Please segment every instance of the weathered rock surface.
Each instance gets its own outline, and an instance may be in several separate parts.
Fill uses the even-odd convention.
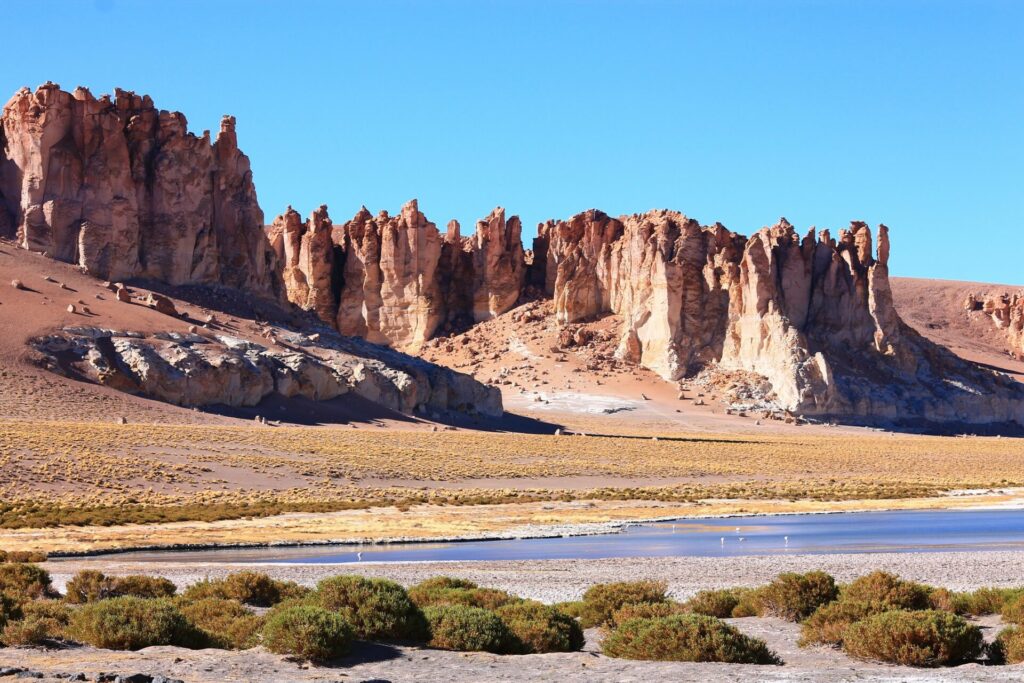
[[[834,241],[828,231],[801,237],[785,219],[746,240],[718,224],[704,227],[676,212],[656,211],[614,219],[592,209],[568,220],[541,224],[533,253],[546,255],[545,288],[554,301],[557,320],[565,324],[612,312],[624,319],[617,354],[652,369],[670,381],[708,369],[751,372],[768,380],[765,405],[802,414],[870,419],[1024,423],[1024,387],[1009,378],[965,362],[917,334],[900,320],[893,306],[888,279],[889,231],[881,225],[877,253],[873,252],[871,232],[864,223],[854,223]]]
[[[979,313],[988,317],[996,328],[1004,332],[1006,336],[1008,352],[1014,357],[1020,360],[1024,360],[1024,292],[1003,293],[979,297],[974,295],[969,295],[964,305],[966,310],[971,313]]]
[[[400,412],[459,411],[498,417],[503,413],[499,390],[484,386],[466,375],[355,339],[320,337],[315,344],[304,334],[281,332],[287,349],[273,349],[253,342],[224,335],[172,334],[151,335],[90,327],[69,327],[58,333],[35,340],[34,347],[45,355],[54,369],[72,370],[104,385],[183,406],[255,406],[272,394],[287,398],[300,397],[320,401],[351,394]]]
[[[458,222],[452,220],[445,235],[419,210],[416,200],[411,200],[394,217],[383,211],[375,216],[364,207],[347,223],[314,231],[312,224],[317,220],[329,221],[325,213],[303,224],[291,208],[266,230],[281,265],[282,280],[289,300],[331,322],[343,334],[413,352],[438,333],[458,329],[508,311],[518,302],[523,289],[526,271],[518,217],[506,218],[500,207],[478,223],[475,235],[463,239]],[[321,247],[306,249],[307,240],[312,240]],[[315,255],[311,260],[305,256],[308,250]]]
[[[0,160],[0,232],[15,236],[22,246],[64,261],[80,264],[95,276],[118,280],[140,275],[174,284],[219,284],[244,289],[258,295],[277,294],[272,255],[263,232],[263,216],[256,199],[248,158],[238,150],[234,117],[224,116],[216,141],[211,144],[208,132],[199,137],[188,132],[184,114],[156,109],[149,97],[121,90],[97,99],[84,87],[70,93],[49,82],[33,92],[24,87],[3,107],[3,156]]]
[[[285,213],[277,217],[268,230],[268,237],[281,269],[280,276],[288,300],[307,310],[312,310],[325,322],[333,324],[337,309],[337,300],[332,279],[333,275],[335,246],[332,238],[333,226],[325,205],[321,205],[304,224],[299,214],[289,206]]]

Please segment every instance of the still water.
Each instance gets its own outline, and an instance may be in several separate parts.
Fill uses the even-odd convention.
[[[194,551],[143,552],[120,555],[126,560],[328,563],[414,561],[513,560],[637,557],[717,556],[944,551],[978,551],[1024,549],[1024,510],[944,511],[907,511],[694,519],[629,526],[620,532],[600,535],[535,539],[367,545],[341,545],[283,548]]]

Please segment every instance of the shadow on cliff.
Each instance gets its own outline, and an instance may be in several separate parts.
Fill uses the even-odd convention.
[[[364,398],[350,394],[329,400],[317,401],[305,398],[286,398],[276,395],[269,396],[254,407],[235,407],[223,405],[209,406],[199,409],[205,412],[240,419],[254,420],[261,417],[273,426],[281,425],[323,426],[344,424],[383,427],[396,424],[417,425],[438,424],[442,429],[446,426],[484,431],[542,434],[552,434],[563,426],[505,412],[501,418],[491,418],[448,412],[428,421],[415,416],[388,409]]]

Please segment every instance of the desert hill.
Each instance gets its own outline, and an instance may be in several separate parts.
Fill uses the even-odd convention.
[[[412,200],[395,215],[360,210],[351,220],[336,225],[323,205],[305,221],[291,207],[265,228],[247,157],[239,150],[233,117],[225,116],[218,137],[189,133],[184,115],[157,109],[150,98],[123,90],[98,98],[82,87],[69,94],[50,82],[33,92],[23,88],[3,107],[0,168],[0,234],[22,249],[76,265],[96,283],[124,280],[140,291],[108,284],[103,299],[47,299],[31,273],[8,294],[35,333],[26,339],[41,365],[54,372],[184,406],[254,408],[267,399],[332,400],[349,394],[400,414],[435,415],[451,412],[497,418],[503,413],[498,386],[512,402],[532,401],[530,408],[601,400],[573,398],[577,386],[618,386],[647,404],[653,394],[673,396],[661,415],[682,415],[681,403],[757,420],[838,422],[915,428],[973,425],[996,431],[1024,427],[1024,386],[1006,373],[1006,360],[989,352],[1001,346],[1019,357],[1024,300],[992,289],[971,294],[944,284],[939,308],[911,282],[897,295],[889,279],[890,230],[855,221],[845,230],[800,233],[785,218],[746,237],[719,224],[705,225],[672,210],[613,217],[595,209],[541,224],[530,251],[522,245],[520,220],[498,206],[465,237],[454,220],[442,234]],[[161,316],[141,331],[123,310],[143,302]],[[630,411],[617,404],[598,409],[601,416]],[[70,317],[40,312],[57,301]],[[492,387],[442,365],[471,371]],[[144,287],[167,291],[171,299],[149,294]],[[902,319],[896,301],[907,303],[908,317]]]

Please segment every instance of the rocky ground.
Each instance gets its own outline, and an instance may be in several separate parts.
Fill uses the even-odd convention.
[[[359,644],[352,655],[329,666],[317,667],[292,662],[258,648],[245,652],[191,651],[170,647],[147,648],[138,652],[109,652],[87,647],[52,650],[16,648],[0,649],[0,666],[19,666],[50,676],[83,672],[91,679],[100,672],[160,676],[205,683],[233,681],[454,681],[458,682],[559,680],[575,682],[612,681],[826,681],[1018,681],[1024,674],[1024,666],[985,666],[974,664],[939,670],[921,670],[856,661],[831,648],[798,648],[799,626],[777,619],[748,618],[728,620],[748,635],[764,639],[785,661],[783,667],[626,661],[607,658],[599,653],[600,631],[590,629],[584,651],[575,653],[517,656],[447,652],[415,648]],[[550,602],[575,598],[591,583],[646,577],[666,580],[674,597],[683,598],[702,588],[764,584],[781,571],[827,570],[844,582],[875,569],[886,569],[912,579],[964,590],[987,585],[1020,585],[1022,552],[992,552],[984,553],[924,553],[730,558],[727,562],[717,558],[637,559],[339,565],[259,565],[260,571],[310,584],[325,576],[345,572],[387,577],[407,584],[444,573]],[[162,562],[134,563],[122,558],[47,562],[59,587],[79,568],[98,568],[111,574],[145,571],[164,575],[182,585],[206,576],[217,576],[238,569],[239,565]],[[1000,626],[997,616],[978,621],[988,639],[994,638]]]

